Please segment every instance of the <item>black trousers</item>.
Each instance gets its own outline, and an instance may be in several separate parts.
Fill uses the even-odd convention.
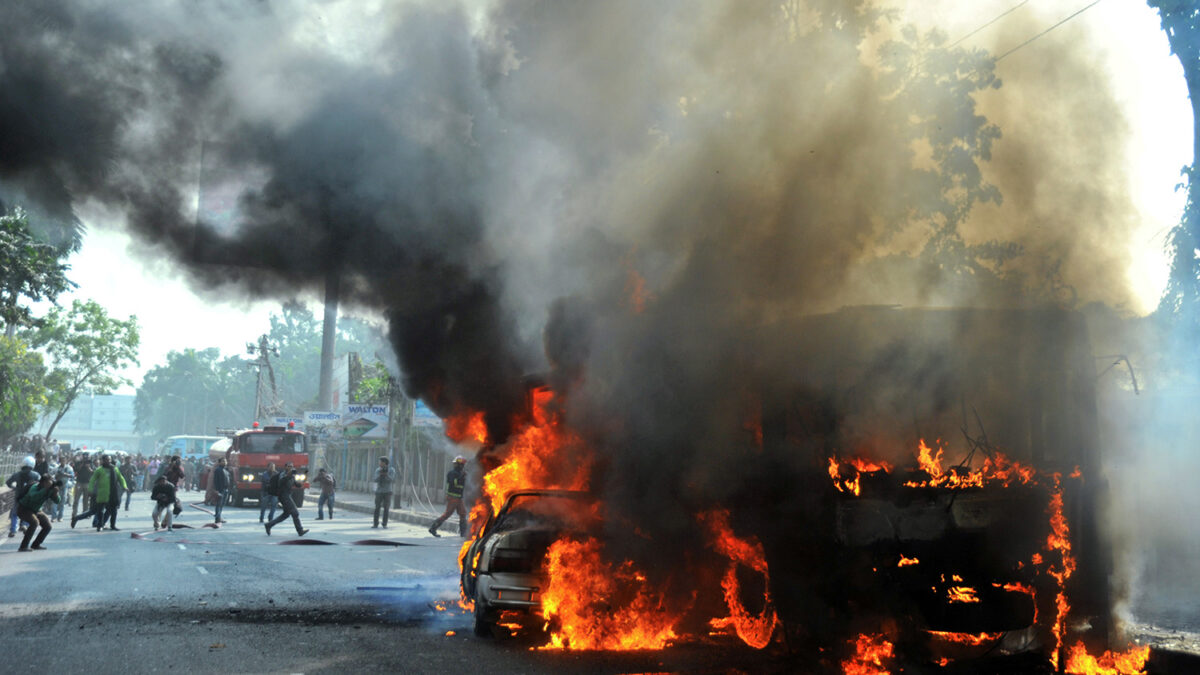
[[[26,549],[30,546],[30,542],[33,538],[36,531],[40,529],[36,538],[32,543],[35,546],[40,546],[46,538],[51,530],[50,519],[46,514],[39,512],[34,512],[19,506],[18,513],[20,519],[28,523],[25,533],[19,548]]]
[[[290,516],[293,520],[294,525],[298,534],[303,530],[299,515],[299,512],[292,498],[290,490],[279,497],[280,508],[282,512],[269,522],[270,527],[273,527],[286,519]]]
[[[382,525],[386,527],[388,523],[388,518],[392,493],[377,493],[375,496],[374,525],[377,526],[380,524],[380,513],[382,509]]]

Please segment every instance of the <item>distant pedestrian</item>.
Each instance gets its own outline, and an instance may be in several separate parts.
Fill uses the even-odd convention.
[[[152,515],[155,532],[161,528],[173,532],[173,512],[176,502],[176,487],[161,474],[156,480],[151,492],[151,499],[155,504]]]
[[[230,491],[230,476],[226,467],[226,459],[222,457],[212,469],[209,482],[215,493],[215,500],[214,523],[225,523],[221,516]]]
[[[269,513],[268,520],[273,520],[275,516],[275,511],[278,504],[278,497],[276,493],[278,488],[278,478],[275,482],[275,488],[271,488],[272,479],[277,476],[276,466],[273,462],[268,464],[266,470],[259,475],[261,488],[260,499],[260,523],[264,521],[264,515],[269,507]]]
[[[61,481],[63,486],[60,489],[59,499],[58,503],[52,502],[54,509],[53,508],[52,520],[58,522],[62,521],[66,503],[72,499],[72,495],[75,485],[75,476],[74,469],[68,457],[64,456],[56,472],[55,476],[56,480]]]
[[[458,456],[453,461],[453,465],[446,477],[445,499],[446,505],[444,513],[430,526],[429,531],[434,537],[440,537],[438,529],[442,523],[446,521],[452,513],[457,512],[459,520],[459,535],[465,537],[467,533],[468,518],[463,499],[465,484],[465,458]]]
[[[40,475],[34,470],[35,460],[33,456],[26,456],[20,469],[8,478],[5,485],[13,490],[15,496],[11,512],[10,528],[9,537],[15,537],[20,522],[21,532],[26,530],[28,523],[19,516],[19,500],[40,480]]]
[[[125,512],[129,510],[131,496],[136,484],[136,466],[134,465],[130,456],[127,455],[123,457],[120,467],[121,474],[125,481],[127,487],[124,493],[125,500],[124,507]]]
[[[151,459],[147,465],[146,472],[147,481],[149,484],[147,488],[148,489],[152,488],[157,478],[160,474],[160,468],[162,465],[158,456],[156,455],[151,457]]]
[[[273,527],[290,516],[293,522],[298,535],[302,536],[310,531],[302,527],[298,509],[294,503],[292,495],[296,485],[296,470],[291,462],[288,462],[278,480],[278,498],[282,512],[275,518],[269,521],[265,525],[266,534],[269,536]]]
[[[380,515],[382,510],[382,527],[387,528],[390,505],[394,489],[395,470],[389,467],[390,463],[388,457],[379,457],[379,465],[374,471],[372,480],[375,494],[374,523],[372,527],[377,529],[380,525]]]
[[[177,455],[171,457],[171,458],[163,472],[167,479],[175,485],[178,490],[185,489],[186,476],[181,457]]]
[[[91,459],[86,455],[81,455],[75,464],[76,484],[74,492],[72,512],[72,520],[74,521],[81,508],[85,511],[92,509],[92,496],[87,488],[94,469]]]
[[[60,485],[50,474],[41,477],[37,483],[28,490],[18,503],[21,518],[29,523],[22,541],[18,550],[24,552],[32,549],[39,550],[44,548],[42,544],[51,530],[50,517],[39,511],[47,500],[58,502]],[[34,535],[40,526],[40,532],[34,540]]]
[[[317,520],[323,520],[324,506],[328,506],[328,519],[333,520],[333,510],[335,498],[335,493],[336,481],[333,475],[327,472],[326,468],[320,468],[315,481],[320,485],[321,490],[318,500],[318,513]]]

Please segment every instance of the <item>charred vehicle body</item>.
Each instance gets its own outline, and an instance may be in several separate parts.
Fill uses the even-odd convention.
[[[787,354],[771,353],[764,363],[791,363],[787,372],[804,374],[762,395],[763,472],[758,492],[738,500],[762,522],[778,522],[781,507],[795,527],[760,530],[772,571],[773,595],[783,621],[805,625],[815,638],[861,633],[885,623],[910,650],[957,655],[958,651],[1041,652],[1058,664],[1066,645],[1076,640],[1103,647],[1109,639],[1111,554],[1099,525],[1107,491],[1100,464],[1095,395],[1096,370],[1082,316],[1062,311],[868,308],[809,317],[788,328]]]
[[[510,494],[501,509],[487,520],[464,554],[461,576],[461,586],[464,597],[474,600],[474,629],[477,636],[489,636],[501,610],[536,614],[541,605],[543,562],[549,547],[561,537],[586,533],[591,500],[586,493],[562,490],[522,490]]]

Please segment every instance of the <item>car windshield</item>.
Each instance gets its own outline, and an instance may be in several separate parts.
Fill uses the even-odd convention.
[[[589,524],[597,520],[595,503],[583,496],[543,495],[518,495],[499,516],[494,528],[497,531],[507,531],[530,528],[547,528],[580,530],[588,528]]]
[[[240,452],[254,454],[299,454],[304,452],[303,436],[299,434],[260,432],[262,433],[249,433],[242,436],[240,446]]]

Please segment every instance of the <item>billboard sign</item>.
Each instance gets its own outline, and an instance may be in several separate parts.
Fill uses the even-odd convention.
[[[414,407],[413,422],[414,427],[440,428],[443,426],[442,421],[423,401],[417,400]]]
[[[388,414],[388,404],[347,404],[342,417],[342,426],[345,437],[352,439],[383,439],[387,437]]]
[[[342,435],[341,425],[342,419],[341,414],[335,411],[305,411],[303,421],[304,432],[315,442],[325,442],[332,438],[336,438]]]

